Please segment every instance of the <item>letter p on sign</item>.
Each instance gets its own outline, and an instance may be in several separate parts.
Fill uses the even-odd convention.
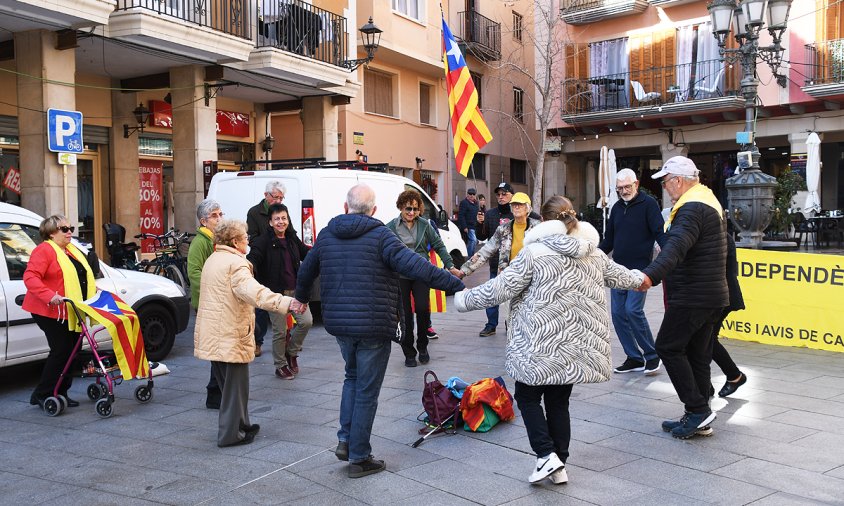
[[[52,109],[48,109],[48,145],[50,151],[60,153],[82,153],[84,148],[82,135],[83,123],[83,117],[81,112]]]

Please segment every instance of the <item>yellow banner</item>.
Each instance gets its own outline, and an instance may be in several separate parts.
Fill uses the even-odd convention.
[[[803,347],[833,351],[844,352],[844,319],[841,313],[844,300],[844,263],[841,256],[768,251],[747,249],[738,249],[739,281],[746,306],[745,310],[732,312],[723,323],[720,334],[725,337],[777,345]]]

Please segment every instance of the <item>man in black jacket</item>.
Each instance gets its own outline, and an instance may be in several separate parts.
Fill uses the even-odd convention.
[[[476,229],[478,222],[478,215],[479,207],[477,201],[475,188],[468,188],[466,197],[459,205],[457,224],[466,242],[468,256],[470,257],[474,254],[477,243]]]
[[[717,416],[709,407],[710,379],[710,365],[713,350],[712,329],[719,319],[723,308],[729,305],[729,292],[725,277],[727,252],[726,223],[722,207],[710,189],[699,183],[698,170],[691,160],[681,155],[668,160],[660,171],[651,177],[658,179],[674,203],[666,223],[666,237],[662,250],[656,259],[641,271],[646,275],[642,289],[663,281],[667,304],[662,324],[656,338],[656,349],[679,397],[685,407],[685,414],[679,421],[669,420],[662,423],[663,430],[678,438],[685,439],[698,435],[711,435],[712,431],[709,425]]]
[[[626,168],[618,172],[616,179],[616,189],[620,198],[613,206],[599,248],[607,254],[612,253],[615,262],[629,269],[642,269],[649,264],[653,256],[654,242],[662,242],[664,222],[659,205],[654,198],[640,191],[636,173]],[[644,311],[646,293],[633,290],[611,289],[611,314],[615,331],[627,358],[623,363],[614,369],[615,374],[642,371],[647,375],[656,374],[660,367],[660,360],[656,352],[652,333]]]

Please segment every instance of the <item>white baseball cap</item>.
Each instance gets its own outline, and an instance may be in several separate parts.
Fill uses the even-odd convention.
[[[659,179],[668,174],[671,174],[683,176],[697,176],[699,172],[693,161],[686,157],[682,156],[675,156],[666,161],[661,170],[651,176],[654,179]]]

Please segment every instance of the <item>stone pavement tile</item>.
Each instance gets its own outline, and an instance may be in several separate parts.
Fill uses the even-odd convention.
[[[325,490],[312,495],[298,499],[282,502],[288,506],[296,506],[300,505],[304,506],[319,505],[344,506],[363,506],[367,503],[362,502],[338,492],[331,490]],[[285,498],[275,498],[282,500]]]
[[[608,470],[606,474],[633,481],[637,479],[650,486],[709,503],[724,504],[744,504],[768,495],[774,491],[763,487],[689,468],[688,466],[677,465],[646,458]]]
[[[595,443],[598,445],[672,464],[683,466],[702,471],[711,471],[740,460],[742,456],[710,448],[706,443],[707,438],[690,439],[685,441],[677,439],[666,433],[660,436],[632,432]]]
[[[794,410],[788,410],[770,417],[769,420],[794,425],[837,434],[844,435],[844,424],[841,423],[841,417],[819,414],[796,409]]]
[[[752,401],[777,406],[823,414],[837,417],[844,418],[844,403],[836,402],[827,400],[808,398],[809,397],[788,394],[768,392],[763,392],[753,397]]]
[[[742,392],[743,389],[727,398],[713,398],[710,405],[713,410],[725,415],[730,414],[737,414],[744,417],[759,419],[767,419],[789,410],[790,408],[778,405],[773,405],[758,401],[756,397],[761,391],[752,391]],[[746,395],[746,399],[741,397]]]
[[[460,433],[464,436],[499,445],[505,446],[509,446],[527,436],[521,416],[517,416],[516,420],[512,421],[498,423],[493,429],[485,433],[477,433],[465,431],[462,426],[459,429]]]
[[[754,366],[746,366],[744,362],[738,362],[738,357],[733,357],[741,370],[747,370],[748,377],[752,379],[758,378],[767,380],[769,379],[792,382],[799,384],[813,384],[826,376],[811,370],[801,369],[756,367]],[[718,378],[724,378],[723,374],[714,375],[720,372],[716,365],[712,365],[713,379]],[[829,387],[834,385],[825,385]]]
[[[64,465],[57,469],[49,475],[52,480],[90,490],[97,490],[130,497],[140,498],[148,491],[184,477],[179,471],[171,469],[164,471],[155,469],[130,467],[99,459],[92,459],[88,458],[72,465]]]
[[[570,416],[572,420],[578,419],[585,421],[592,421],[610,415],[614,417],[620,417],[625,416],[631,412],[620,407],[609,407],[603,404],[592,403],[590,399],[572,399],[570,402]],[[605,392],[600,395],[606,395]]]
[[[844,392],[844,381],[841,376],[836,376],[824,375],[812,379],[806,382],[806,388],[810,388],[816,386],[824,387],[828,388],[837,389]]]
[[[0,443],[0,471],[6,471],[10,473],[31,477],[42,478],[51,476],[59,470],[68,467],[79,466],[88,461],[91,457],[78,457],[59,447],[53,448],[47,445],[40,447],[21,446],[8,443]]]
[[[71,506],[112,505],[118,504],[122,506],[133,506],[156,505],[162,503],[135,497],[128,497],[119,493],[112,493],[89,489],[80,489],[68,493],[52,500],[56,504]]]
[[[359,501],[369,504],[393,504],[401,500],[431,492],[435,489],[419,481],[404,476],[394,471],[389,460],[386,461],[386,470],[371,476],[355,479],[348,478],[348,464],[335,459],[333,463],[320,467],[303,470],[295,473],[299,476]],[[376,458],[381,457],[375,452]]]
[[[0,501],[4,504],[38,504],[50,502],[57,503],[56,499],[66,494],[82,490],[72,485],[58,484],[52,480],[35,477],[25,476],[13,473],[0,472]]]
[[[831,503],[841,503],[844,496],[844,480],[809,471],[794,468],[786,465],[749,458],[712,471],[716,474],[759,485],[764,487],[817,501],[823,501]]]
[[[765,378],[764,385],[765,392],[776,392],[785,394],[789,394],[819,399],[829,399],[844,394],[844,379],[838,378],[839,385],[835,386],[825,386],[819,383],[814,379],[803,382],[797,382],[786,380],[780,377],[775,379],[769,378]],[[750,370],[747,373],[749,379],[747,384],[738,390],[737,394],[741,392],[747,386],[757,388],[755,379]]]
[[[326,487],[284,470],[281,470],[268,475],[249,479],[220,493],[207,504],[287,504],[291,501],[302,501],[306,504],[320,504],[315,502],[316,497],[329,491]]]
[[[572,441],[569,450],[570,455],[568,462],[579,467],[599,472],[605,471],[624,464],[638,460],[642,458],[637,455],[626,451],[609,448],[595,444],[588,444],[576,441]]]
[[[384,460],[388,463],[388,469],[394,472],[398,472],[404,469],[421,465],[442,459],[440,455],[426,451],[425,446],[430,438],[416,448],[411,448],[409,444],[413,441],[397,442],[374,436],[371,439],[372,451],[379,459]],[[331,447],[331,457],[337,460],[333,453],[335,447]],[[431,438],[439,437],[437,434]]]
[[[395,504],[405,506],[429,506],[433,505],[442,506],[462,506],[479,504],[477,502],[469,500],[438,490],[432,490],[432,491],[397,501]]]
[[[737,413],[730,413],[722,409],[717,412],[718,416],[717,420],[713,425],[720,431],[721,429],[758,438],[770,440],[781,443],[793,442],[818,432],[814,429],[776,422],[771,420],[744,416]]]
[[[327,445],[320,445],[306,444],[289,441],[279,441],[274,438],[268,438],[270,443],[259,449],[252,451],[248,454],[248,458],[275,464],[275,466],[292,464],[305,459],[311,458],[323,452],[327,451]]]
[[[667,399],[676,398],[676,392],[667,375],[662,369],[660,374],[656,376],[645,376],[640,373],[614,374],[611,378],[612,388],[616,391],[621,391],[628,395],[635,395],[652,399]]]
[[[231,484],[208,477],[196,476],[186,476],[161,486],[153,488],[144,494],[141,498],[160,504],[194,505],[206,501],[210,504],[214,504],[215,499],[226,494],[226,492],[232,488]],[[179,467],[180,471],[185,470]]]
[[[831,504],[828,502],[814,501],[809,499],[781,492],[777,492],[748,504],[754,506],[799,506],[826,505]]]
[[[33,423],[29,423],[23,424],[18,421],[14,421],[9,419],[0,418],[0,442],[4,442],[20,444],[28,444],[32,442],[37,442],[46,436],[55,432],[55,429],[51,427]]]
[[[402,470],[399,474],[408,478],[428,485],[458,497],[483,504],[499,504],[532,494],[532,488],[525,478],[521,481],[476,466],[481,461],[474,464],[445,459]]]
[[[107,419],[94,420],[88,423],[82,423],[77,427],[83,431],[90,431],[90,432],[128,438],[153,440],[158,438],[182,430],[179,426],[168,423],[151,423],[147,420],[134,416],[132,412],[126,413],[116,414]],[[120,409],[115,403],[114,410]],[[172,415],[166,418],[168,421],[172,419]],[[75,409],[80,409],[83,405]]]
[[[667,417],[653,416],[649,414],[628,411],[612,410],[610,412],[593,418],[590,421],[598,425],[602,425],[619,429],[624,433],[631,431],[645,434],[658,435],[664,434],[661,428],[662,421],[669,419],[679,419],[681,415],[677,413]]]
[[[395,418],[390,415],[382,415],[379,413],[376,417],[373,426],[372,433],[382,438],[387,439],[402,444],[409,444],[422,436],[417,432],[427,426],[415,419],[399,418]],[[438,435],[434,435],[430,437],[435,437]]]
[[[613,427],[599,423],[575,419],[572,419],[570,424],[572,437],[573,439],[587,443],[592,443],[619,435],[625,431],[619,428]]]
[[[592,504],[605,505],[626,505],[637,504],[640,499],[646,498],[643,504],[660,504],[649,499],[661,491],[644,483],[641,477],[631,481],[613,476],[606,473],[600,473],[576,466],[567,464],[567,473],[570,481],[565,485],[552,489],[564,495],[559,504],[567,504],[567,498],[572,497]],[[545,489],[554,485],[548,484]]]
[[[315,393],[310,391],[285,390],[270,387],[272,388],[252,388],[249,395],[250,405],[257,401],[279,402],[290,409],[295,409],[299,407],[308,407],[320,405],[330,402],[335,402],[339,405],[339,396]]]
[[[592,398],[587,402],[608,407],[614,409],[618,408],[633,412],[642,413],[663,417],[666,419],[682,416],[683,408],[678,398],[670,398],[663,400],[643,398],[636,395],[628,394],[624,392],[612,392],[605,395]]]
[[[841,479],[844,479],[844,466],[841,466],[829,471],[825,474],[825,475]]]
[[[831,434],[820,432],[816,432],[792,443],[797,446],[814,450],[818,452],[829,452],[834,455],[836,454],[841,456],[840,463],[844,465],[844,435]]]
[[[336,444],[336,437],[337,429],[331,426],[311,424],[306,418],[299,421],[281,421],[264,417],[258,414],[251,414],[250,421],[262,425],[258,437],[265,436],[268,440],[279,441],[290,441],[322,447],[327,447],[332,444]]]

